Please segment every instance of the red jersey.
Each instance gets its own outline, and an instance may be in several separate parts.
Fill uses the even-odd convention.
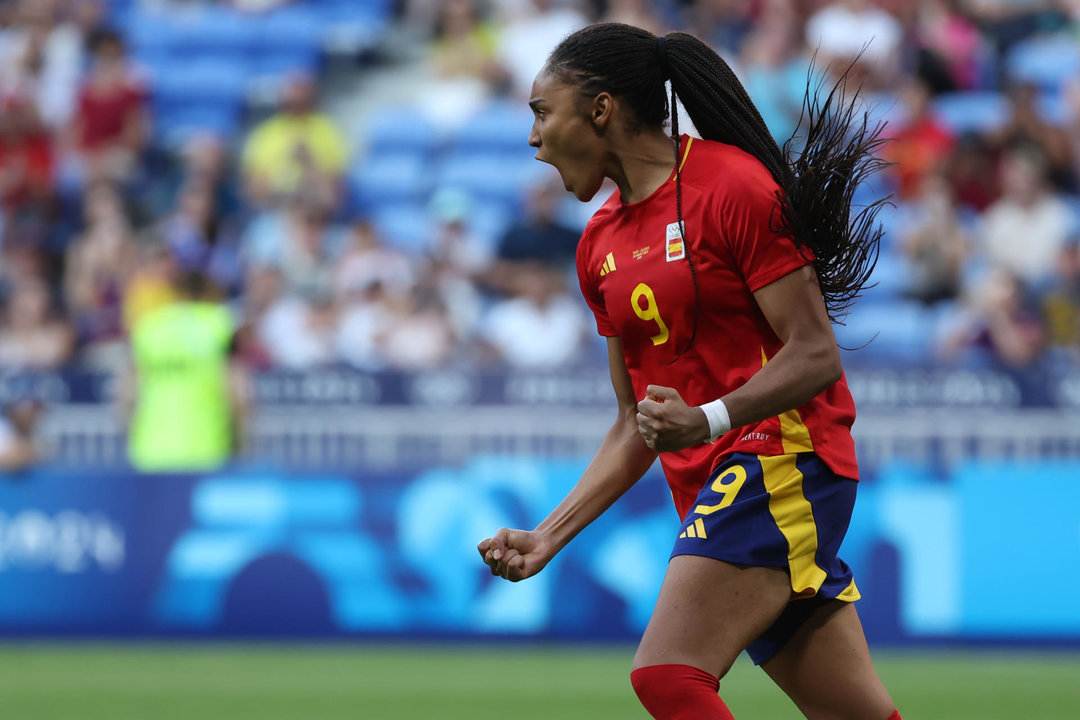
[[[731,145],[684,137],[681,176],[685,245],[677,223],[675,174],[647,198],[634,204],[623,203],[617,190],[588,223],[577,250],[577,269],[583,295],[594,313],[600,335],[621,337],[626,364],[638,399],[643,399],[648,384],[674,387],[689,405],[698,405],[721,397],[742,385],[783,347],[757,305],[752,293],[809,263],[790,237],[775,233],[778,186],[768,171],[751,155]],[[680,516],[685,516],[717,462],[734,452],[768,456],[814,451],[837,475],[857,479],[858,471],[850,429],[856,409],[844,378],[801,407],[748,426],[733,429],[717,441],[659,455]],[[692,258],[698,296],[696,301],[688,255]]]
[[[145,98],[145,91],[136,79],[130,79],[106,91],[102,91],[88,84],[80,90],[78,98],[78,113],[83,124],[82,135],[79,140],[82,150],[93,151],[116,142],[123,133],[131,113],[137,112],[143,105]]]

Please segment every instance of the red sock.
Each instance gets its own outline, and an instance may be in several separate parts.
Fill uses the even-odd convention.
[[[658,720],[735,720],[733,716],[718,695],[719,680],[709,672],[687,665],[675,664],[664,664],[644,667],[631,671],[631,682],[641,702],[652,717]]]

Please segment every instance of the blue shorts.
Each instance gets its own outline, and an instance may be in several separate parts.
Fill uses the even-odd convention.
[[[707,481],[683,523],[671,556],[690,555],[709,557],[735,564],[788,568],[794,597],[777,621],[746,649],[755,664],[762,664],[782,648],[816,608],[831,599],[852,602],[860,598],[850,568],[836,555],[847,530],[856,497],[857,481],[835,475],[815,453],[805,453],[776,456],[759,456],[735,453],[719,465]]]

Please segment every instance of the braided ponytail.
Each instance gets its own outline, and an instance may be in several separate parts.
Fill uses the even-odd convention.
[[[798,246],[810,251],[830,320],[840,323],[867,283],[877,260],[881,229],[874,221],[885,199],[859,209],[852,218],[852,196],[859,185],[886,164],[873,153],[885,141],[880,138],[881,126],[869,127],[867,116],[857,113],[857,94],[846,97],[846,72],[822,98],[808,80],[803,117],[793,137],[780,149],[743,87],[727,63],[703,42],[688,33],[669,33],[660,40],[645,30],[613,22],[585,27],[566,38],[549,56],[548,70],[579,86],[583,92],[590,95],[605,91],[625,99],[642,127],[660,126],[671,112],[673,133],[678,134],[676,95],[703,138],[733,145],[754,156],[768,170],[780,188],[781,226],[773,230],[791,235]],[[671,105],[664,89],[666,79],[671,83]],[[805,121],[805,138],[799,135]]]

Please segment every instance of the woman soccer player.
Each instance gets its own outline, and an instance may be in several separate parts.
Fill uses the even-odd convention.
[[[782,152],[727,64],[704,44],[689,34],[672,33],[660,38],[626,25],[600,23],[572,34],[553,51],[531,90],[535,120],[529,138],[538,159],[556,166],[568,191],[587,202],[608,176],[619,188],[590,221],[578,245],[577,265],[582,291],[608,344],[610,372],[619,407],[616,420],[580,481],[552,513],[532,531],[502,529],[477,547],[494,574],[515,582],[538,573],[560,549],[636,482],[659,455],[682,522],[656,606],[634,658],[631,683],[648,712],[658,720],[733,718],[716,690],[739,653],[745,648],[810,719],[897,720],[900,716],[874,670],[853,601],[860,597],[849,568],[836,556],[853,508],[858,474],[850,428],[855,416],[830,321],[849,306],[865,283],[876,257],[875,205],[850,219],[851,190],[879,164],[870,154],[879,141],[834,88],[825,101],[807,100],[810,119],[800,153]],[[672,111],[673,137],[663,127],[677,94],[704,140],[681,136]]]

